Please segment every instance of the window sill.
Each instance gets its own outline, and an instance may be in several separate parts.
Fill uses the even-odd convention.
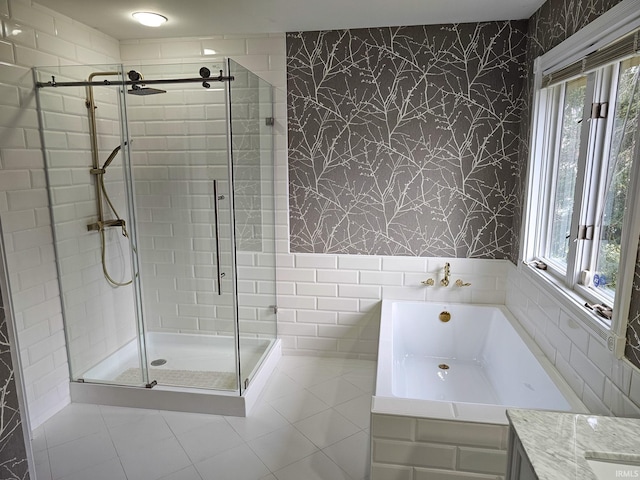
[[[618,337],[612,331],[611,324],[584,306],[588,299],[567,288],[551,275],[530,265],[520,262],[519,269],[523,275],[559,303],[561,307],[582,323],[608,350],[614,352],[618,358],[622,358],[622,352],[626,339]]]

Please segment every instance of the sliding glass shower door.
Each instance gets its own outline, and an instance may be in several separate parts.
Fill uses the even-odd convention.
[[[139,285],[144,317],[146,355],[150,382],[166,385],[228,390],[238,390],[235,304],[235,274],[233,266],[232,210],[226,112],[226,86],[224,82],[211,82],[208,87],[198,83],[180,83],[163,86],[165,93],[127,97],[127,104],[133,187],[134,208],[140,275]],[[147,78],[184,78],[198,72],[200,65],[139,66]],[[223,69],[224,64],[209,66],[212,73]]]
[[[143,374],[144,352],[141,346],[139,324],[132,280],[137,274],[131,259],[130,238],[124,235],[133,224],[128,214],[125,190],[125,143],[128,137],[122,119],[124,111],[124,94],[122,89],[109,85],[88,87],[80,85],[56,88],[39,88],[37,94],[41,130],[45,155],[47,182],[66,342],[71,381],[76,381],[138,385],[144,382]],[[121,65],[39,67],[35,72],[35,80],[44,83],[83,82],[90,78],[96,81],[122,82],[125,76]],[[96,122],[90,121],[92,108]],[[126,379],[119,377],[127,371]]]

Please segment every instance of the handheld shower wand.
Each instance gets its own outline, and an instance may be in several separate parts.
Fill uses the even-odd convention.
[[[121,148],[121,145],[118,145],[111,153],[105,162],[102,167],[102,170],[106,170],[106,169],[117,155]],[[123,144],[126,145],[126,142]]]

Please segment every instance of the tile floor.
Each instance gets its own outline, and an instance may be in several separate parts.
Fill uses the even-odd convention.
[[[281,360],[262,397],[249,417],[243,418],[80,404],[70,404],[34,432],[33,447],[36,460],[37,480],[363,480],[369,479],[369,438],[370,404],[374,384],[375,362],[369,361],[311,357],[285,356]]]

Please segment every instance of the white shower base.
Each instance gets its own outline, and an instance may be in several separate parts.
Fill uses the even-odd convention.
[[[109,357],[80,376],[83,381],[71,383],[71,396],[73,402],[218,414],[244,416],[249,412],[281,356],[280,342],[265,339],[241,338],[240,343],[243,370],[241,380],[251,379],[241,396],[238,388],[218,390],[199,388],[191,388],[184,382],[179,381],[174,385],[159,384],[146,389],[141,379],[130,385],[115,384],[119,376],[129,369],[139,368],[137,340],[133,340]],[[227,372],[235,374],[236,364],[233,337],[149,332],[146,336],[148,362],[158,359],[166,360],[165,364],[152,370],[181,370],[195,372]],[[151,372],[150,380],[154,379]],[[264,361],[259,361],[266,355]]]
[[[223,372],[236,373],[235,341],[233,337],[206,335],[148,332],[146,336],[147,342],[147,359],[149,363],[158,359],[166,360],[165,364],[152,368],[156,370],[180,370],[202,372]],[[135,338],[122,348],[92,368],[86,371],[81,377],[86,381],[99,381],[116,382],[118,377],[127,370],[140,367],[137,342]],[[256,366],[271,343],[269,339],[248,338],[240,340],[241,357],[243,368],[242,380],[251,376]],[[185,384],[175,386],[191,386]]]

